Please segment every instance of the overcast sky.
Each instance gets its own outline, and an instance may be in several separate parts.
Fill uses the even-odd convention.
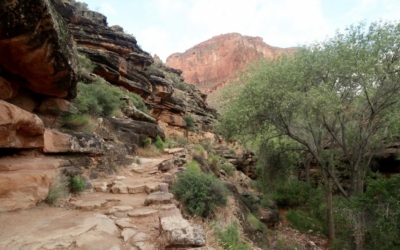
[[[150,53],[159,55],[163,61],[171,54],[177,52],[183,52],[193,46],[214,36],[232,32],[237,32],[245,35],[262,37],[267,44],[280,47],[292,47],[315,41],[321,41],[334,34],[336,30],[343,30],[347,26],[363,21],[369,22],[381,19],[394,20],[400,20],[400,0],[83,0],[88,4],[90,9],[103,13],[107,16],[109,25],[117,24],[123,27],[126,33],[133,34],[142,48]]]

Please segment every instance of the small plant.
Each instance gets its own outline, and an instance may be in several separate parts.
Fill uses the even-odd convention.
[[[265,232],[267,231],[267,227],[251,213],[250,212],[247,216],[247,222],[249,222],[253,228],[260,231]]]
[[[140,158],[136,158],[136,164],[141,164],[141,162]]]
[[[219,174],[220,165],[220,161],[219,156],[214,154],[210,154],[208,157],[207,161],[210,168],[213,173],[218,176]]]
[[[228,163],[226,163],[222,165],[221,168],[222,169],[223,169],[228,176],[233,176],[234,174],[235,169],[234,166]]]
[[[293,227],[297,229],[301,232],[305,233],[311,230],[315,232],[322,232],[326,234],[326,233],[323,227],[317,219],[312,217],[311,215],[299,210],[289,210],[286,215],[286,217],[290,222],[292,226]]]
[[[66,176],[62,175],[55,179],[55,181],[51,184],[48,195],[47,196],[45,200],[45,202],[52,205],[56,203],[58,199],[65,196],[68,192],[68,187],[67,189],[68,184],[68,180]]]
[[[223,249],[230,250],[251,250],[252,248],[246,243],[242,241],[239,232],[239,228],[236,222],[234,222],[223,230],[224,231],[218,231],[217,234],[221,242]]]
[[[177,88],[183,91],[186,91],[187,89],[187,85],[183,82],[178,82],[176,85]]]
[[[156,139],[154,145],[157,146],[155,147],[161,151],[165,150],[164,149],[164,143],[160,136],[158,135],[157,134]]]
[[[172,142],[170,138],[166,138],[164,144],[166,148],[172,148]]]
[[[145,148],[146,146],[146,148],[150,147],[151,143],[152,142],[150,138],[146,138],[143,142]]]
[[[86,189],[86,185],[87,185],[86,181],[80,176],[74,175],[70,180],[69,184],[69,188],[71,193],[78,193],[84,191]]]
[[[205,218],[213,215],[216,207],[221,206],[226,206],[227,202],[228,191],[221,181],[213,176],[205,174],[199,171],[186,171],[178,175],[178,178],[176,182],[172,184],[171,190],[179,201],[183,204],[185,210],[191,215],[197,215]]]
[[[189,162],[191,163],[186,164],[187,171],[201,172],[201,168],[199,163],[198,162],[194,160],[194,161]]]
[[[306,203],[310,197],[311,188],[304,182],[295,180],[293,180],[289,183],[284,183],[277,187],[277,188],[273,193],[273,197],[276,201],[278,206],[283,207],[290,207],[302,205]]]
[[[187,138],[183,137],[178,137],[174,139],[176,140],[175,141],[177,145],[178,146],[182,147],[189,144],[189,140],[188,142]]]
[[[151,145],[147,147],[139,147],[136,152],[137,152],[137,155],[141,157],[155,157],[160,155],[163,153],[160,150],[153,145]]]
[[[241,194],[240,199],[252,213],[257,213],[260,207],[259,201],[254,195],[250,193],[249,195],[242,195]]]
[[[85,114],[70,114],[65,116],[64,116],[62,120],[63,126],[64,128],[71,129],[76,129],[81,128],[86,125],[89,124],[90,120],[90,116]]]
[[[195,130],[194,123],[194,118],[191,116],[190,115],[186,115],[185,117],[184,115],[184,120],[185,120],[187,125],[187,129],[190,131],[194,131]]]

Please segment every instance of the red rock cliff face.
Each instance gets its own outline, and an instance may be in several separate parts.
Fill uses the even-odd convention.
[[[166,61],[166,65],[174,68],[181,69],[186,82],[197,85],[203,92],[211,92],[222,85],[233,77],[237,71],[243,70],[246,63],[255,61],[261,58],[275,58],[281,54],[293,51],[294,48],[285,49],[271,46],[263,42],[262,37],[257,37],[243,36],[237,33],[230,33],[216,36],[189,49],[183,53],[175,53],[169,56]]]

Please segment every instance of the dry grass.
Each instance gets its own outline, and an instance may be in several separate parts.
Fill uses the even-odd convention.
[[[136,152],[139,157],[156,157],[162,155],[162,151],[161,151],[153,145],[149,145],[151,146],[143,147],[139,147]]]

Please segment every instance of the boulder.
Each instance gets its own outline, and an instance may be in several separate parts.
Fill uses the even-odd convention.
[[[18,91],[18,90],[17,86],[13,85],[8,81],[5,79],[1,77],[0,78],[0,99],[3,100],[11,99],[11,98],[15,97]]]
[[[60,115],[77,114],[78,110],[72,103],[66,100],[58,98],[47,98],[42,101],[42,102],[37,111],[38,112],[43,114]]]
[[[24,110],[14,105],[1,100],[0,101],[0,148],[42,148],[44,145],[43,135],[44,133],[44,126],[43,122],[39,118],[39,117]]]
[[[44,136],[44,152],[49,153],[79,153],[92,154],[99,155],[104,154],[104,140],[100,136],[81,132],[82,133],[63,133],[56,130],[46,129]]]
[[[78,80],[78,65],[76,53],[73,47],[73,40],[63,19],[55,10],[52,4],[49,0],[5,0],[0,3],[0,23],[0,30],[8,32],[0,32],[0,63],[10,75],[15,75],[28,80],[23,86],[35,92],[49,96],[64,97],[72,97],[76,95],[76,84]]]
[[[170,216],[160,217],[160,235],[159,240],[161,249],[174,247],[178,248],[197,247],[201,247],[206,245],[206,238],[205,233],[203,229],[200,225],[191,225],[189,222],[178,215]]]
[[[144,203],[144,205],[149,206],[149,205],[158,204],[172,204],[173,194],[169,193],[166,193],[158,191],[159,192],[154,192],[149,194]]]

